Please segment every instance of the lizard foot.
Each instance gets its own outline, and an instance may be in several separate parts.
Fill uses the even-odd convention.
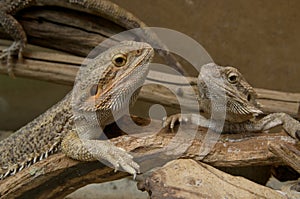
[[[283,124],[283,129],[291,136],[296,139],[300,140],[300,122],[297,120],[293,118],[288,115],[286,115],[286,119],[284,123]]]
[[[276,126],[281,125],[282,125],[283,129],[292,137],[297,139],[300,140],[300,122],[289,115],[285,113],[274,113],[270,114],[261,119],[258,124],[261,124],[258,126],[262,126],[263,127],[259,130],[267,130]]]
[[[0,60],[5,60],[6,58],[7,69],[7,73],[8,71],[9,76],[14,77],[13,68],[13,56],[16,55],[18,56],[18,59],[16,60],[21,60],[22,58],[22,54],[24,46],[24,42],[20,41],[15,41],[11,46],[7,48],[2,50],[2,54],[0,56]]]
[[[140,172],[139,167],[137,163],[133,161],[133,157],[123,149],[115,146],[110,141],[106,140],[98,140],[80,139],[78,135],[75,131],[70,131],[64,138],[61,143],[62,151],[65,155],[71,158],[81,161],[105,161],[112,165],[117,171],[121,167],[127,172],[133,175],[135,179],[136,174]]]
[[[133,156],[131,155],[123,149],[115,146],[110,142],[109,141],[97,140],[85,140],[83,141],[84,145],[93,158],[94,158],[100,161],[104,160],[111,164],[115,168],[115,172],[121,168],[123,169],[134,176],[135,179],[136,175],[136,174],[140,172],[139,167],[137,163],[133,161]]]
[[[162,125],[164,128],[168,126],[172,129],[174,128],[175,124],[179,122],[180,123],[186,123],[190,121],[190,117],[189,119],[188,115],[180,114],[176,114],[172,115],[168,117],[165,117],[164,116]]]

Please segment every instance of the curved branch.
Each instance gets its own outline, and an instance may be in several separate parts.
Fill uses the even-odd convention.
[[[115,172],[110,168],[98,162],[93,162],[85,163],[69,159],[59,152],[43,160],[0,182],[0,196],[7,198],[23,197],[42,198],[62,198],[71,192],[87,184],[104,182],[122,178],[129,175],[122,172]],[[283,132],[272,134],[259,133],[245,134],[227,134],[221,135],[220,139],[213,149],[202,161],[213,166],[219,166],[226,167],[263,165],[286,164],[281,158],[268,150],[268,144],[278,145],[283,144],[297,148],[297,143]],[[183,146],[190,134],[192,126],[184,128],[183,136],[179,136],[176,140],[173,139],[176,134],[168,129],[161,129],[161,121],[151,120],[151,126],[147,126],[150,121],[143,118],[133,117],[134,123],[144,126],[143,133],[136,135],[124,135],[110,140],[116,145],[141,156],[147,156],[154,153],[154,158],[150,159],[144,159],[140,164],[143,171],[162,165],[157,165],[157,160],[155,156],[155,151],[165,148],[171,141],[177,143],[179,147]],[[186,158],[199,159],[199,150],[202,143],[201,137],[206,133],[206,129],[198,128],[197,136],[180,157]],[[135,126],[130,126],[130,117],[125,117],[120,121],[137,133],[141,130]],[[116,125],[112,125],[105,129],[108,132],[114,132],[123,133]],[[172,151],[169,151],[169,155],[172,156]]]

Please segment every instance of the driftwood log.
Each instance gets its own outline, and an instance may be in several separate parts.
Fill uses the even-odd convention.
[[[55,49],[75,55],[86,57],[88,54],[90,58],[99,54],[92,51],[97,46],[102,43],[101,48],[105,49],[108,48],[122,40],[125,34],[122,35],[122,39],[114,37],[104,44],[102,42],[119,33],[127,30],[127,29],[107,19],[88,13],[55,6],[42,6],[44,7],[34,6],[29,8],[22,10],[16,14],[16,18],[20,23],[26,32],[28,39],[28,43],[41,46],[48,48]],[[135,40],[137,41],[144,40],[135,34],[140,34],[126,31],[126,36],[126,40]],[[0,27],[0,39],[6,39],[11,38]],[[157,59],[163,61],[162,57],[158,56]],[[178,69],[182,71],[184,69]]]
[[[46,198],[61,198],[74,191],[78,188],[90,183],[103,182],[121,178],[129,175],[122,172],[116,172],[98,162],[84,163],[69,159],[60,153],[58,153],[43,160],[0,182],[0,196],[7,198]],[[161,122],[152,120],[150,126],[144,126],[149,124],[150,120],[133,117],[135,123],[144,127],[142,134],[126,135],[114,138],[111,140],[115,145],[132,152],[141,166],[143,174],[148,170],[158,166],[162,166],[167,162],[178,157],[185,158],[199,159],[199,150],[202,144],[202,136],[206,134],[206,129],[200,127],[197,131],[197,136],[191,139],[190,135],[195,128],[190,125],[185,127],[181,136],[166,129],[161,129]],[[281,157],[269,151],[268,148],[271,144],[275,146],[286,145],[292,147],[298,151],[300,150],[295,140],[291,138],[283,132],[270,134],[264,133],[240,134],[226,134],[222,135],[217,143],[211,151],[202,161],[213,166],[232,167],[238,166],[273,165],[284,165],[287,163]],[[120,121],[130,128],[133,132],[140,133],[140,129],[136,126],[132,126],[129,117],[125,117]],[[171,142],[175,146],[176,156],[172,156],[172,150],[167,151],[168,157],[160,155],[157,151],[164,151]],[[178,154],[178,149],[185,145],[187,140],[193,140],[188,147],[182,149],[182,154]],[[122,133],[115,125],[110,125],[106,131],[112,131]],[[176,134],[176,139],[173,138]]]
[[[138,184],[139,189],[148,191],[152,199],[170,198],[175,199],[185,198],[194,199],[205,198],[209,199],[222,198],[238,199],[243,198],[251,199],[258,198],[263,198],[282,199],[286,198],[283,193],[280,193],[274,190],[255,183],[242,177],[235,177],[214,168],[206,164],[197,162],[192,160],[175,160],[168,163],[164,166],[152,172]]]
[[[24,29],[28,37],[28,43],[46,47],[49,48],[56,49],[73,54],[83,56],[87,56],[89,52],[104,40],[126,29],[110,21],[103,18],[86,13],[75,11],[70,9],[47,6],[42,7],[32,7],[21,11],[17,13],[16,17]],[[11,38],[2,30],[0,33],[0,38]]]

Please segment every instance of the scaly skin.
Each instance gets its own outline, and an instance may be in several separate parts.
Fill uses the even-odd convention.
[[[198,93],[198,100],[202,114],[176,114],[166,118],[164,118],[163,127],[170,126],[170,128],[174,128],[176,122],[189,122],[204,127],[211,127],[215,130],[218,128],[219,120],[214,118],[210,119],[212,112],[212,99],[223,100],[227,100],[224,108],[226,113],[224,126],[222,132],[242,132],[261,131],[268,130],[274,127],[281,125],[288,134],[294,138],[300,138],[300,122],[294,119],[286,113],[274,113],[266,116],[259,120],[257,116],[263,113],[260,109],[258,102],[256,100],[257,94],[237,69],[232,67],[223,67],[212,63],[210,64],[204,65],[198,77],[198,84],[196,89]],[[224,98],[220,94],[220,90],[224,88]],[[210,93],[209,87],[207,84],[208,83],[213,92]],[[215,104],[217,108],[219,104]],[[207,82],[204,81],[205,78]]]
[[[21,25],[12,15],[22,9],[28,7],[35,5],[40,6],[57,6],[67,8],[84,12],[103,17],[116,23],[128,29],[139,28],[145,28],[146,24],[140,20],[131,13],[115,4],[109,1],[105,0],[0,0],[0,24],[9,35],[14,39],[14,43],[7,49],[6,48],[0,56],[0,60],[1,59],[7,58],[8,72],[13,77],[12,64],[12,56],[17,54],[20,59],[22,56],[22,52],[26,45],[27,41],[26,33]],[[139,36],[142,40],[157,46],[162,49],[164,49],[167,51],[159,50],[158,49],[158,53],[164,57],[168,63],[179,71],[184,73],[183,69],[179,62],[176,61],[175,57],[168,52],[166,47],[159,39],[156,34],[148,30],[143,29],[143,31]]]
[[[79,73],[73,89],[66,97],[47,111],[6,139],[0,142],[0,179],[7,177],[40,160],[45,158],[58,150],[62,150],[68,157],[83,161],[106,160],[117,169],[121,167],[126,171],[134,175],[139,171],[139,165],[132,160],[132,156],[125,151],[113,145],[108,141],[96,139],[103,128],[122,116],[126,107],[133,104],[136,100],[139,89],[146,77],[149,69],[148,65],[154,54],[152,47],[148,44],[140,42],[126,41],[105,51],[87,64]],[[92,115],[96,115],[93,120],[88,119]]]

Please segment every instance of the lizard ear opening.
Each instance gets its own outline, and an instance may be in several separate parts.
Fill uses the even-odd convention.
[[[248,94],[247,97],[247,101],[250,101],[252,98],[250,94]]]
[[[113,55],[112,61],[115,66],[120,67],[124,66],[125,65],[127,61],[127,57],[123,54],[118,54],[114,56]]]
[[[99,85],[95,84],[90,88],[90,92],[91,96],[95,96],[97,94],[98,90],[98,86]]]

